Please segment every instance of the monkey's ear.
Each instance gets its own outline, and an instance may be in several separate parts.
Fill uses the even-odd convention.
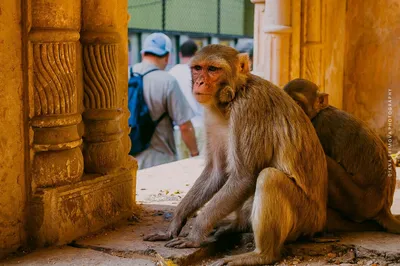
[[[250,64],[249,55],[246,53],[240,53],[238,54],[239,64],[239,72],[243,74],[246,74],[250,72]]]
[[[318,105],[320,110],[327,108],[329,105],[329,94],[322,92],[323,93],[319,92],[318,93],[317,97]]]

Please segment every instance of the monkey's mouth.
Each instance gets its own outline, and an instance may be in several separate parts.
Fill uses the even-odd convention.
[[[209,101],[212,96],[211,94],[197,93],[196,91],[194,94],[195,98],[197,101],[198,102],[202,104],[202,103],[206,103],[209,102]]]

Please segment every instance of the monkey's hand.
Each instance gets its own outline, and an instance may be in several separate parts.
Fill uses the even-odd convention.
[[[148,235],[143,238],[144,241],[165,241],[169,240],[173,238],[171,233],[169,231],[165,233],[157,233]]]
[[[196,248],[201,247],[206,245],[212,241],[214,241],[213,239],[201,241],[194,238],[188,237],[179,237],[175,238],[165,244],[166,247],[173,248]]]
[[[182,248],[196,248],[202,246],[202,243],[193,239],[186,237],[177,237],[166,243],[165,247]]]
[[[208,237],[205,235],[198,234],[198,232],[195,233],[194,234],[192,230],[188,235],[188,236],[184,237],[180,236],[171,240],[171,241],[167,242],[165,246],[167,247],[180,248],[195,248],[199,247],[204,246],[212,242],[216,242],[214,237]]]
[[[168,232],[163,233],[161,232],[153,234],[148,235],[143,238],[145,242],[146,241],[165,241],[170,240],[178,236],[185,223],[185,220],[184,222],[180,222],[176,220],[173,220],[170,225],[167,231]]]

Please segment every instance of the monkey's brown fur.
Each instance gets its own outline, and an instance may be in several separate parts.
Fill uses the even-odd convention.
[[[294,79],[283,88],[302,108],[311,119],[321,143],[327,156],[328,174],[328,207],[340,213],[343,219],[338,216],[334,219],[328,214],[328,230],[335,231],[346,231],[363,230],[364,226],[352,226],[346,219],[359,223],[369,220],[375,220],[389,232],[400,233],[400,221],[394,218],[390,210],[393,201],[396,179],[396,170],[392,159],[388,153],[387,148],[379,137],[362,121],[351,115],[328,104],[328,94],[320,93],[316,84],[304,79]]]
[[[327,184],[327,171],[325,157],[320,143],[309,119],[284,91],[267,81],[249,73],[247,56],[238,53],[235,49],[220,45],[208,45],[196,54],[191,63],[194,94],[197,100],[205,106],[205,123],[207,135],[207,154],[204,170],[191,189],[178,206],[173,219],[166,233],[153,234],[144,238],[149,241],[170,240],[165,246],[179,248],[198,247],[204,242],[216,223],[235,210],[239,210],[243,204],[254,195],[251,219],[256,248],[253,252],[225,259],[217,264],[240,265],[255,265],[272,263],[280,258],[280,253],[284,242],[294,240],[302,235],[311,235],[324,229],[326,218]],[[178,236],[188,217],[207,203],[197,217],[188,236],[183,238]]]

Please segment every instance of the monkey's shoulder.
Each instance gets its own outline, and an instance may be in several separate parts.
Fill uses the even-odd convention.
[[[260,77],[254,75],[250,75],[245,85],[238,89],[234,101],[230,104],[229,109],[231,111],[231,115],[245,117],[253,116],[257,117],[259,116],[263,117],[262,124],[267,122],[276,125],[285,125],[289,123],[296,126],[287,127],[288,130],[305,131],[298,128],[311,130],[314,132],[311,122],[298,105],[291,99],[289,95],[276,85]],[[251,119],[255,123],[259,122],[257,119]]]

